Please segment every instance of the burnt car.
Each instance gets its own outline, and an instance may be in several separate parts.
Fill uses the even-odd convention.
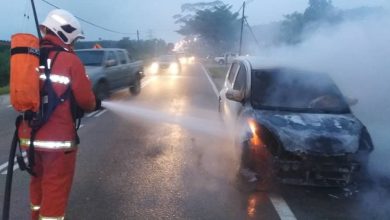
[[[242,149],[241,166],[259,172],[261,176],[269,178],[274,177],[284,183],[291,184],[317,186],[345,186],[352,182],[360,175],[364,175],[370,154],[374,147],[369,134],[362,122],[353,115],[349,106],[349,101],[341,92],[329,75],[274,65],[261,65],[262,61],[254,58],[239,58],[233,62],[227,74],[224,86],[220,93],[219,110],[224,120],[236,130],[236,142]]]

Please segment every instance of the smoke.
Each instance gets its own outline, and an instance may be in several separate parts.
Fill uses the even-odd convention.
[[[299,67],[318,72],[325,72],[329,74],[338,85],[346,97],[358,99],[358,104],[352,107],[354,113],[367,127],[373,139],[375,145],[375,149],[370,158],[370,169],[373,174],[390,177],[390,171],[386,162],[390,159],[390,115],[390,59],[390,15],[385,15],[368,17],[363,20],[346,21],[336,26],[330,26],[321,28],[314,34],[304,42],[296,46],[286,46],[271,49],[264,58],[265,60],[275,62],[275,60],[289,66]]]

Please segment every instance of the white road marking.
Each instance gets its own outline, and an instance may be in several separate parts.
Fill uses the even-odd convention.
[[[3,170],[3,169],[8,167],[8,162],[5,163],[0,166],[0,171]]]
[[[92,112],[86,115],[86,117],[89,117],[87,118],[91,117],[99,112],[100,111],[95,111],[93,112]]]
[[[0,166],[0,171],[4,169],[5,169],[2,173],[1,171],[1,175],[6,175],[7,173],[8,166],[8,162],[5,163]],[[15,162],[13,170],[19,169],[18,168],[18,166],[16,158],[15,157],[14,162]],[[22,153],[23,157],[26,157],[27,153],[25,152]],[[26,163],[27,162],[27,158],[25,158]]]
[[[13,169],[14,172],[16,170],[19,169],[19,165],[16,163],[15,162]],[[1,175],[7,175],[8,171],[9,170],[6,170],[2,172]],[[26,159],[25,161],[27,162]]]
[[[80,124],[79,130],[80,129],[84,127],[86,126],[84,124]]]
[[[274,194],[269,194],[269,198],[279,216],[281,220],[297,220],[297,219],[285,201],[281,196]]]
[[[211,85],[213,90],[217,97],[219,97],[219,93],[215,84],[209,75],[208,72],[202,64],[200,62],[200,65],[204,73],[208,79]]]
[[[99,112],[99,113],[94,116],[95,117],[99,117],[104,114],[104,113],[108,111],[109,110],[105,109]]]
[[[141,88],[143,88],[153,81],[155,78],[154,76],[153,78],[151,78],[147,80],[146,80],[143,82],[142,83]]]

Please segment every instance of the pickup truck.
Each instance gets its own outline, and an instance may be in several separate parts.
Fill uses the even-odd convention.
[[[233,60],[239,56],[235,53],[226,53],[224,54],[223,55],[219,57],[215,57],[214,60],[217,63],[221,65],[225,64],[229,64],[232,63]]]
[[[110,91],[126,87],[129,87],[130,94],[137,95],[141,92],[141,80],[144,76],[143,65],[143,61],[132,61],[129,56],[126,50],[114,48],[105,48],[103,49],[88,49],[76,50],[76,53],[83,63],[86,69],[87,74],[93,85],[94,92],[97,98],[102,100],[108,98],[110,94]]]

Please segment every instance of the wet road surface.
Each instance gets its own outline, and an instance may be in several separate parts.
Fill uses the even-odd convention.
[[[367,184],[363,187],[347,189],[325,189],[275,185],[267,192],[237,177],[239,151],[232,146],[231,138],[223,135],[212,135],[208,132],[214,123],[191,123],[186,126],[161,122],[155,122],[149,118],[133,117],[113,111],[100,111],[89,115],[83,122],[83,126],[80,130],[81,144],[78,153],[77,169],[67,215],[68,219],[283,219],[386,219],[390,216],[389,187],[384,182]],[[143,90],[139,96],[133,97],[124,89],[112,95],[111,101],[120,102],[125,106],[148,106],[151,110],[166,112],[177,117],[190,115],[198,117],[218,118],[217,111],[217,97],[214,90],[199,63],[183,68],[183,73],[177,76],[165,75],[148,76],[143,82]],[[13,188],[12,219],[28,219],[29,208],[28,195],[28,175],[16,170]],[[8,108],[1,108],[0,113],[0,145],[0,165],[6,161],[15,113]],[[0,175],[0,195],[2,199],[5,180],[5,175]]]

